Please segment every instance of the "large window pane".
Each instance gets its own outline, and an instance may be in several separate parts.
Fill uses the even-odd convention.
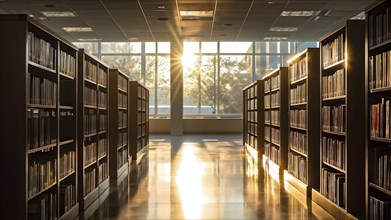
[[[217,53],[217,42],[202,42],[201,45],[201,52],[204,53]]]
[[[146,64],[145,68],[146,74],[146,86],[149,90],[149,108],[150,114],[151,116],[155,115],[155,84],[156,76],[155,71],[156,73],[155,66],[156,62],[155,61],[155,56],[146,56]]]
[[[120,70],[129,75],[130,80],[136,80],[143,84],[141,74],[141,56],[130,56],[120,55],[117,55],[113,56],[102,56],[102,58],[103,62],[107,63],[112,68],[116,68]]]
[[[217,86],[216,82],[217,78],[216,67],[216,60],[215,56],[202,56],[201,59],[201,69],[200,67],[201,75],[200,88],[201,108],[200,110],[201,114],[215,114],[217,113],[216,104],[216,86]]]
[[[183,49],[183,54],[186,55],[192,54],[195,53],[199,53],[199,42],[184,42]]]
[[[245,56],[235,55],[237,56],[220,56],[220,79],[219,104],[220,114],[242,114],[242,90],[245,86],[249,85],[252,81],[252,56],[249,55]]]
[[[101,52],[102,54],[107,53],[114,53],[118,54],[125,53],[130,53],[130,43],[126,42],[121,43],[117,42],[102,42],[101,45]]]
[[[158,111],[157,113],[161,115],[166,115],[170,114],[170,61],[170,57],[168,56],[158,56],[157,59],[157,91]]]
[[[158,53],[170,53],[170,42],[158,42]]]
[[[145,53],[155,53],[156,51],[156,43],[154,42],[145,42]]]
[[[256,55],[255,58],[255,78],[258,79],[262,79],[263,76],[281,66],[281,56],[279,55]]]
[[[253,45],[253,43],[251,42],[221,42],[220,45],[220,53],[253,53],[252,49]]]
[[[183,58],[183,75],[184,93],[184,97],[183,101],[184,105],[183,114],[195,114],[200,113],[199,108],[200,102],[199,104],[200,97],[199,90],[200,68],[199,56],[196,56],[192,54],[186,54]]]
[[[268,42],[264,41],[266,42],[256,42],[255,45],[255,53],[280,53],[280,42]]]
[[[97,54],[98,52],[98,43],[94,42],[74,42],[76,43],[72,43],[79,48],[83,48],[84,49],[86,53],[91,54]]]

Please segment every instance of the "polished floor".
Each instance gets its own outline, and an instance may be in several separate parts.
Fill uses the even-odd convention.
[[[101,200],[94,210],[87,210],[80,219],[193,219],[333,219],[325,211],[292,188],[280,183],[269,175],[262,169],[258,170],[243,150],[241,135],[196,135],[174,136],[155,135],[151,137],[150,150],[148,156],[143,159],[139,166],[134,166],[132,171],[124,181],[117,186],[112,186],[107,194],[107,198]]]

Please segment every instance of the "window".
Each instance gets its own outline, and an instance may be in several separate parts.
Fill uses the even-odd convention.
[[[156,117],[162,115],[166,116],[170,114],[170,42],[110,42],[82,43],[76,42],[75,45],[81,48],[85,48],[87,52],[101,59],[104,63],[108,64],[111,68],[116,68],[127,74],[128,74],[130,80],[136,80],[147,87],[150,92],[150,117]]]

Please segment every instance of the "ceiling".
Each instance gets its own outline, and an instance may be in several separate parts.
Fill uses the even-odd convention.
[[[45,19],[40,22],[55,32],[72,42],[94,40],[111,42],[128,41],[170,41],[174,38],[189,40],[218,41],[257,41],[267,39],[267,37],[283,37],[283,40],[292,41],[317,41],[323,35],[341,25],[341,23],[363,11],[368,7],[380,1],[378,0],[61,0],[0,0],[0,14],[7,14],[26,13],[37,19]],[[181,19],[178,12],[182,10],[197,11],[201,10],[214,10],[213,17],[206,19],[195,19],[191,20]],[[70,11],[76,13],[77,17],[43,17],[42,11]],[[315,11],[315,15],[306,17],[289,17],[281,16],[282,11]],[[93,32],[65,32],[62,27],[91,27]],[[273,27],[295,27],[298,31],[286,32],[269,31]]]

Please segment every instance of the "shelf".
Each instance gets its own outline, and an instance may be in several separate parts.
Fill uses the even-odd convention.
[[[332,64],[322,68],[324,69],[322,70],[328,70],[332,68],[340,65],[344,63],[345,61],[345,59],[344,59],[342,60],[341,60],[337,62]]]
[[[86,165],[84,165],[84,169],[86,169],[95,164],[96,164],[97,160],[95,158],[95,160]]]
[[[281,107],[279,106],[271,106],[270,109],[279,109]]]
[[[344,94],[343,96],[331,97],[327,98],[323,98],[322,101],[326,102],[327,101],[340,101],[341,99],[341,101],[346,99],[346,97]]]
[[[280,128],[280,125],[278,124],[267,124],[273,127]],[[265,124],[266,124],[266,123],[265,122]]]
[[[107,153],[105,154],[104,155],[99,157],[98,160],[98,161],[106,157],[107,157]]]
[[[303,78],[290,82],[290,86],[291,85],[297,84],[306,80],[307,78],[307,76],[303,77]]]
[[[74,80],[75,78],[71,76],[61,72],[59,72],[59,75],[71,80]]]
[[[119,88],[118,87],[118,91],[122,92],[123,93],[127,93],[127,91],[123,89]]]
[[[384,87],[382,88],[375,88],[370,90],[370,93],[377,93],[391,91],[391,87]]]
[[[41,69],[42,70],[46,71],[50,73],[56,74],[56,70],[52,69],[49,68],[36,63],[31,61],[28,61],[29,68],[30,66]]]
[[[284,170],[284,180],[299,191],[300,192],[304,194],[305,196],[310,197],[311,193],[310,188],[307,184],[303,182],[295,176],[288,171],[286,170]]]
[[[77,172],[74,170],[73,171],[63,177],[61,177],[59,181],[61,182],[62,181],[74,174]]]
[[[90,134],[84,134],[84,138],[86,138],[84,139],[92,137],[97,135],[97,133],[94,133]]]
[[[118,127],[118,130],[122,130],[127,128],[127,126],[122,126],[124,127]]]
[[[391,143],[391,139],[386,138],[374,137],[370,137],[370,140],[373,141],[381,142],[386,143]]]
[[[28,154],[30,154],[42,151],[47,150],[51,148],[53,148],[57,146],[57,143],[53,143],[53,144],[43,146],[38,148],[30,149],[28,150]]]
[[[293,126],[290,126],[291,129],[299,130],[302,131],[307,132],[307,129],[305,128],[301,128]]]
[[[61,141],[59,144],[60,146],[69,144],[74,142],[74,139],[69,139],[71,140]]]
[[[304,103],[300,103],[290,104],[291,107],[303,106],[307,105],[307,102],[302,102]]]
[[[296,153],[302,156],[307,157],[307,154],[304,153],[294,149],[290,148],[291,151]]]
[[[334,218],[341,219],[357,219],[346,211],[345,209],[339,206],[333,202],[331,201],[316,190],[314,189],[312,189],[312,200],[316,203],[322,208],[331,214]]]
[[[92,80],[85,78],[84,77],[84,81],[96,86],[96,82],[95,82]]]
[[[272,93],[280,90],[280,88],[276,88],[274,89],[273,89],[269,92]]]
[[[101,88],[107,89],[107,86],[103,85],[98,83],[98,86]]]
[[[323,164],[340,172],[346,174],[346,173],[347,172],[342,169],[336,166],[330,164],[326,162],[322,161]]]
[[[101,135],[107,133],[107,130],[103,130],[105,131],[99,131],[99,133],[97,134]]]
[[[29,201],[35,198],[51,188],[56,185],[57,185],[57,182],[56,181],[47,187],[43,189],[39,192],[35,194],[28,198],[28,202]]]
[[[96,106],[88,105],[84,104],[84,107],[87,108],[91,109],[95,109],[98,107]]]
[[[127,108],[122,107],[118,107],[118,110],[127,110]]]
[[[272,144],[276,146],[280,147],[280,144],[273,142],[269,142]]]
[[[369,185],[370,186],[375,189],[379,191],[388,195],[389,196],[391,196],[391,191],[388,190],[382,187],[377,185],[377,184],[370,182]]]
[[[72,106],[61,106],[60,104],[60,108],[59,106],[60,110],[72,110],[75,108]]]
[[[57,108],[54,104],[54,106],[45,105],[35,104],[28,104],[28,108],[32,108],[47,109],[55,109]]]
[[[324,133],[335,135],[342,136],[346,136],[346,132],[338,132],[334,131],[322,130],[323,134]]]
[[[375,44],[377,45],[371,46],[370,45],[369,50],[374,50],[382,47],[386,45],[391,43],[391,40],[386,40],[388,41],[385,41],[381,43]]]
[[[108,107],[98,107],[99,110],[105,110],[106,112],[107,108]]]

